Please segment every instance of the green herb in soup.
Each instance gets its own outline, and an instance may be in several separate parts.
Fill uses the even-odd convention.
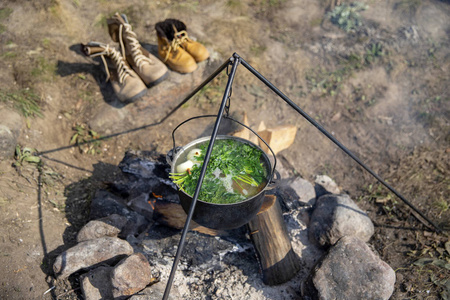
[[[199,195],[199,199],[206,202],[221,204],[229,204],[239,202],[255,195],[260,192],[265,185],[267,178],[267,171],[261,159],[262,151],[248,144],[231,139],[217,139],[214,144],[210,159]],[[195,146],[199,148],[191,149],[188,153],[186,159],[176,166],[177,173],[170,174],[173,181],[186,193],[192,197],[195,191],[209,142]]]

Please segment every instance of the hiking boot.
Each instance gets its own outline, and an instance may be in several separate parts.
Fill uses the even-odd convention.
[[[171,23],[165,22],[158,22],[155,27],[157,33],[158,43],[158,52],[163,62],[167,64],[171,69],[180,73],[191,73],[197,69],[197,65],[195,60],[188,52],[183,49],[181,45],[182,41],[179,39],[174,37],[175,30]]]
[[[205,60],[209,57],[209,53],[207,49],[200,43],[194,41],[188,37],[186,25],[181,21],[174,19],[167,19],[163,22],[170,24],[173,29],[173,35],[174,39],[178,39],[180,44],[182,48],[186,51],[194,58],[196,62],[200,62]]]
[[[157,84],[164,80],[169,74],[166,65],[142,47],[137,38],[136,33],[132,31],[132,27],[129,23],[125,14],[120,15],[117,13],[111,18],[107,19],[109,33],[113,41],[120,43],[122,55],[133,69],[149,87]]]
[[[104,64],[105,70],[107,76],[106,81],[110,81],[113,89],[120,101],[127,102],[125,103],[132,102],[145,95],[147,91],[147,87],[137,74],[131,68],[123,57],[120,52],[106,44],[95,42],[91,42],[86,45],[82,44],[82,52],[89,57],[95,57],[100,56]]]

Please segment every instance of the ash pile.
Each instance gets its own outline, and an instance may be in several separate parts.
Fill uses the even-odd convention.
[[[192,221],[170,292],[170,299],[389,299],[394,289],[395,273],[367,244],[374,231],[373,223],[348,195],[342,194],[334,181],[325,176],[317,176],[314,184],[296,175],[288,168],[288,163],[281,160],[277,166],[281,179],[271,195],[265,196],[275,200],[280,209],[280,215],[289,245],[291,258],[284,272],[276,269],[265,260],[265,249],[271,249],[271,241],[266,239],[267,248],[260,248],[252,237],[250,224],[232,230],[212,230]],[[91,203],[90,220],[78,233],[76,245],[61,253],[54,262],[53,269],[58,281],[70,276],[79,278],[81,290],[85,299],[162,299],[186,219],[186,214],[179,203],[177,188],[169,178],[170,167],[161,153],[128,150],[119,166],[124,175],[105,190],[98,190]],[[273,264],[287,263],[284,259]]]

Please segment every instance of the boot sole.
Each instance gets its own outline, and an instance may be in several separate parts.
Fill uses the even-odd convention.
[[[168,78],[169,76],[169,71],[168,71],[158,79],[148,84],[146,84],[148,88],[150,88],[157,85]]]
[[[144,89],[144,90],[134,96],[130,98],[125,99],[121,99],[119,98],[120,101],[126,104],[128,104],[134,102],[139,99],[146,95],[148,91],[148,89]]]

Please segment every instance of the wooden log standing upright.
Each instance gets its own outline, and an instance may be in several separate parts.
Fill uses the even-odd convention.
[[[256,250],[262,272],[263,282],[267,285],[274,285],[281,284],[288,281],[297,274],[300,268],[300,262],[298,257],[293,250],[287,231],[282,214],[281,207],[274,195],[267,195],[259,212],[247,225],[250,232],[250,236]]]

